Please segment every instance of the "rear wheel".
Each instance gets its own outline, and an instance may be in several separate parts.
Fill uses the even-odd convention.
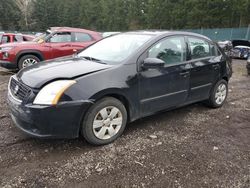
[[[209,100],[207,102],[208,105],[213,108],[217,108],[221,107],[225,103],[228,93],[228,85],[227,81],[223,80],[220,80],[214,87],[211,92],[211,94]]]
[[[107,97],[102,99],[92,106],[88,111],[85,116],[83,121],[82,126],[81,132],[83,136],[90,144],[97,145],[103,145],[108,144],[112,142],[120,136],[123,132],[125,128],[127,121],[127,113],[126,109],[122,103],[118,100],[114,98],[111,97]]]
[[[37,57],[33,55],[26,55],[22,57],[21,57],[18,63],[18,66],[19,70],[20,70],[26,67],[30,66],[39,62],[40,62],[40,59]]]

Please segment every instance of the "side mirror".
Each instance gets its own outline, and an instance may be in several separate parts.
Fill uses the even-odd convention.
[[[143,63],[142,66],[142,68],[147,69],[155,69],[164,67],[165,63],[163,60],[156,58],[146,58]]]

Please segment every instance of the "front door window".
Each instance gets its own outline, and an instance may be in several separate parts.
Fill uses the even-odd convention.
[[[64,32],[60,33],[57,33],[53,35],[50,39],[50,42],[53,43],[64,43],[71,42],[71,33],[69,32]]]
[[[185,42],[184,37],[170,37],[172,38],[168,38],[158,43],[149,50],[148,57],[153,58],[157,58],[162,60],[167,64],[171,64],[178,63],[182,62],[186,60],[186,53]]]

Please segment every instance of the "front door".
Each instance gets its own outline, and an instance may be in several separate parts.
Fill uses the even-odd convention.
[[[220,74],[220,66],[221,56],[217,56],[216,49],[215,45],[203,39],[192,37],[187,37],[189,49],[189,55],[188,59],[189,59],[191,63],[190,80],[190,94],[188,100],[192,102],[193,101],[198,101],[206,99],[209,97],[210,91],[215,82],[219,79]]]
[[[186,60],[186,45],[185,40],[183,36],[175,36],[171,37],[168,37],[162,40],[153,46],[145,53],[145,57],[162,59],[165,63],[165,67],[154,69],[141,70],[139,74],[139,83],[140,103],[142,116],[148,115],[161,110],[177,106],[181,104],[185,103],[188,95],[189,83],[189,72],[190,64]]]
[[[63,57],[64,56],[72,55],[74,52],[72,45],[72,36],[70,32],[59,32],[57,33],[56,33],[47,41],[45,45],[50,48],[51,58]]]

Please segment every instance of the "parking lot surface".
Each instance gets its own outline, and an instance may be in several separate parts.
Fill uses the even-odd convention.
[[[191,105],[175,110],[148,117],[128,125],[122,137],[110,145],[98,147],[91,146],[81,139],[69,140],[42,140],[29,137],[17,129],[12,122],[10,117],[6,99],[7,91],[7,83],[11,74],[4,69],[0,69],[0,187],[176,187],[180,188],[193,187],[250,187],[250,78],[246,73],[246,61],[234,60],[233,65],[234,74],[229,85],[229,96],[226,104],[220,109],[209,109],[201,103]]]

